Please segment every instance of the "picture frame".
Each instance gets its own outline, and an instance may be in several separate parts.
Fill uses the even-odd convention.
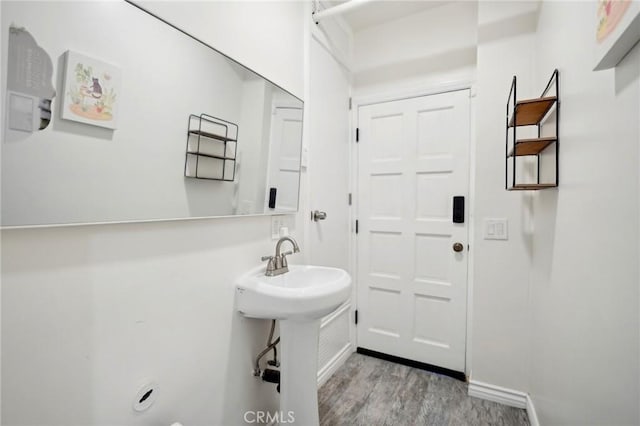
[[[595,33],[594,40],[596,44],[595,51],[595,62],[594,71],[614,68],[634,46],[640,39],[640,0],[597,0],[594,29]]]
[[[63,82],[63,92],[61,110],[61,118],[63,119],[115,130],[117,125],[120,106],[121,84],[122,73],[120,69],[115,65],[69,50],[65,54],[65,68]]]

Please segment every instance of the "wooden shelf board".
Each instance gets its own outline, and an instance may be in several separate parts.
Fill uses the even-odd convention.
[[[557,100],[557,96],[550,96],[552,97],[547,97],[518,101],[516,104],[515,110],[509,122],[509,128],[514,126],[514,116],[516,121],[515,125],[520,126],[535,125],[539,124]]]
[[[511,191],[514,190],[536,190],[552,188],[557,187],[556,184],[517,184],[514,186],[507,189]]]
[[[226,142],[236,142],[236,140],[234,139],[223,136],[208,132],[196,130],[190,130],[189,133],[194,135],[198,135],[204,137],[221,141]]]
[[[522,139],[517,141],[515,146],[516,156],[522,156],[537,155],[545,149],[552,143],[557,141],[557,137],[542,137],[544,138]],[[509,152],[508,157],[512,157],[514,153],[513,147]]]

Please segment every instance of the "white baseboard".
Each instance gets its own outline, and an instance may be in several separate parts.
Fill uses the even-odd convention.
[[[475,397],[503,404],[523,409],[527,408],[527,394],[523,392],[497,386],[481,382],[470,380],[468,388],[468,392],[469,396]]]
[[[318,372],[318,387],[322,386],[333,374],[340,367],[344,364],[349,356],[355,351],[353,345],[349,342]]]
[[[527,395],[526,398],[526,409],[529,420],[530,425],[533,426],[540,426],[540,425],[535,408],[533,401],[529,395]]]

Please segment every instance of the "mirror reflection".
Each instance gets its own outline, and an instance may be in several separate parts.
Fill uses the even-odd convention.
[[[2,2],[2,55],[2,100],[7,112],[3,115],[2,168],[2,226],[15,226],[130,221],[297,212],[301,162],[303,101],[243,66],[131,4],[121,2]]]

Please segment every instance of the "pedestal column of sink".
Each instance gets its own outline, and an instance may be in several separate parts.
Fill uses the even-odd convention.
[[[283,418],[287,418],[288,412],[293,412],[296,425],[313,426],[319,425],[319,417],[317,393],[317,363],[320,320],[280,320],[279,326],[281,339],[280,343],[281,347],[280,408]]]
[[[273,276],[265,276],[265,267],[257,268],[240,278],[236,285],[236,305],[239,312],[250,318],[278,319],[280,326],[280,350],[281,358],[280,381],[280,424],[289,423],[304,426],[319,426],[317,391],[317,377],[320,319],[332,312],[348,300],[351,290],[351,278],[346,271],[336,268],[306,265],[289,265],[289,273]]]

